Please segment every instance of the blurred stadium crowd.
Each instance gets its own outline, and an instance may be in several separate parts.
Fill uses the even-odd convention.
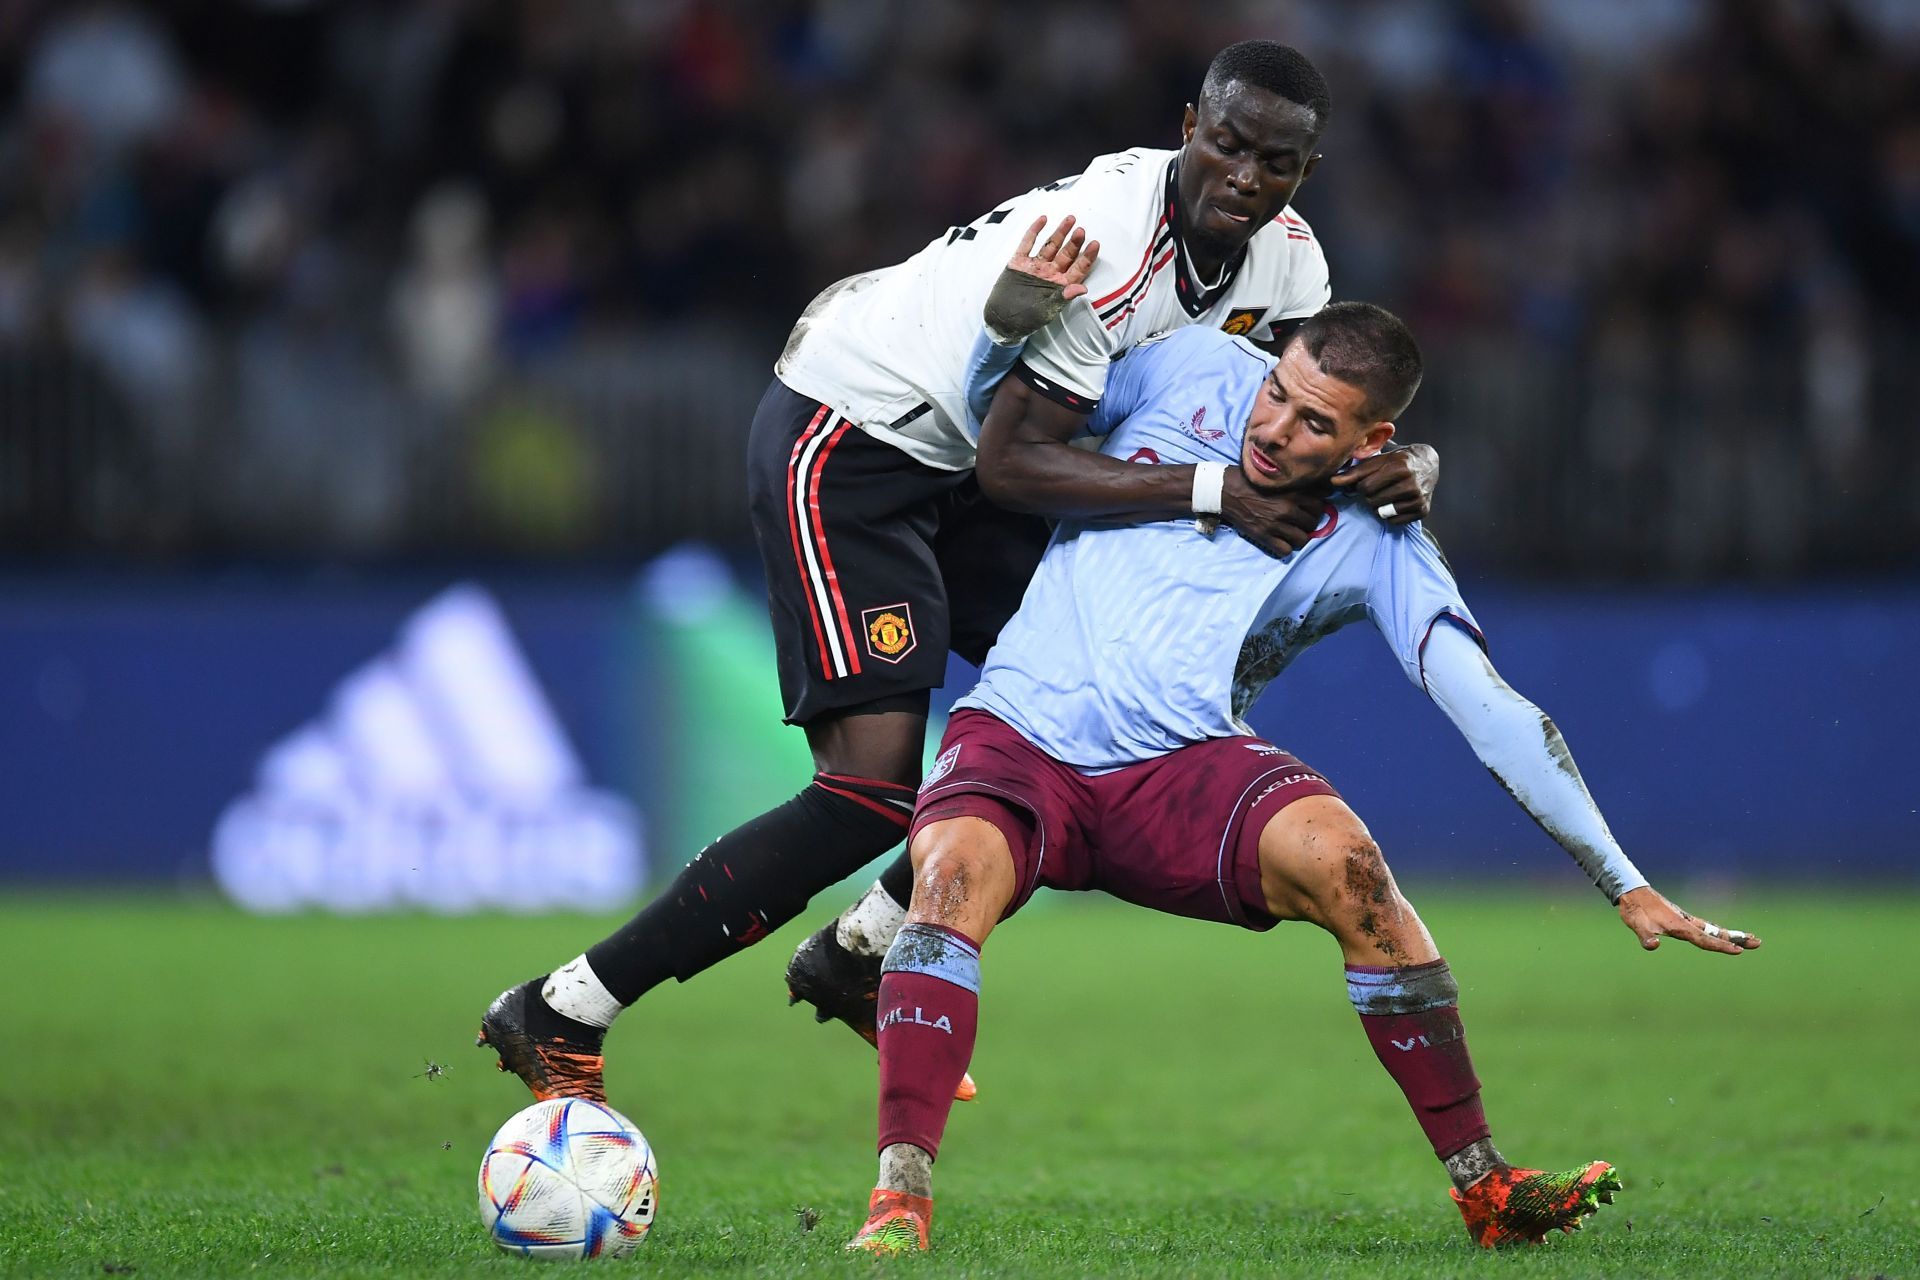
[[[691,534],[744,543],[740,442],[787,325],[812,292],[846,273],[894,261],[1008,194],[1128,145],[1177,145],[1179,113],[1219,45],[1251,34],[1286,39],[1315,58],[1335,91],[1325,162],[1298,202],[1329,248],[1336,296],[1375,299],[1405,313],[1428,348],[1431,376],[1405,428],[1446,460],[1437,526],[1456,555],[1509,572],[1635,579],[1761,578],[1911,563],[1920,551],[1920,446],[1911,427],[1920,369],[1920,5],[1894,0],[1341,0],[1207,5],[969,0],[177,0],[0,0],[0,545],[47,555],[174,561],[203,556],[638,555]]]

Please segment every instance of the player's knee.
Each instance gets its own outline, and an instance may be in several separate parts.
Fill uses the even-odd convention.
[[[1329,862],[1338,868],[1338,882],[1324,886],[1319,897],[1327,925],[1337,933],[1354,932],[1370,936],[1388,928],[1397,929],[1414,918],[1412,908],[1401,895],[1380,847],[1363,831],[1348,839],[1338,858]]]
[[[1380,847],[1360,821],[1342,806],[1332,820],[1323,817],[1298,835],[1296,851],[1288,858],[1288,873],[1312,919],[1329,926],[1362,913],[1365,909],[1385,910],[1399,895]]]
[[[916,871],[909,920],[967,929],[980,923],[997,919],[1006,902],[1012,879],[1011,859],[999,830],[982,818],[960,817],[928,824],[915,837],[910,848]]]
[[[1288,806],[1270,821],[1259,843],[1263,886],[1270,908],[1284,919],[1304,919],[1327,926],[1356,887],[1368,889],[1381,879],[1391,882],[1379,849],[1363,823],[1344,803],[1333,797],[1313,797]]]
[[[987,825],[977,819],[961,818],[929,825],[915,840],[912,853],[915,866],[915,904],[919,903],[923,895],[945,896],[957,891],[963,892],[980,879],[992,856],[978,833],[967,828]]]

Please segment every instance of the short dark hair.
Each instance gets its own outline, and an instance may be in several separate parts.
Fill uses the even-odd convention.
[[[1330,91],[1323,77],[1304,55],[1292,47],[1266,40],[1247,40],[1224,47],[1210,62],[1199,93],[1202,100],[1223,92],[1228,84],[1236,82],[1263,89],[1309,109],[1315,118],[1315,135],[1325,130],[1332,110]]]
[[[1368,396],[1364,412],[1369,421],[1391,421],[1403,413],[1412,400],[1423,378],[1423,358],[1414,337],[1403,321],[1382,307],[1366,302],[1345,301],[1331,304],[1307,319],[1293,335],[1322,373],[1359,388]]]

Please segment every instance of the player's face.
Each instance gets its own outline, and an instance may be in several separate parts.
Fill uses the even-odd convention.
[[[1210,249],[1223,260],[1239,250],[1262,227],[1280,215],[1317,162],[1313,113],[1307,108],[1266,90],[1235,82],[1220,92],[1204,95],[1197,109],[1190,105],[1185,113],[1178,185],[1182,224],[1194,247]]]
[[[1392,423],[1373,421],[1367,415],[1367,396],[1362,389],[1321,371],[1301,342],[1291,342],[1261,388],[1247,423],[1240,467],[1253,488],[1269,491],[1308,488],[1321,484],[1353,458],[1371,456],[1387,443],[1393,433]]]

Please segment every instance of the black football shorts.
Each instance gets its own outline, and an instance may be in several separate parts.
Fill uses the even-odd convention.
[[[748,449],[749,509],[765,572],[787,723],[803,724],[830,713],[921,694],[944,683],[949,649],[977,665],[1019,603],[1050,534],[1047,520],[1003,511],[983,499],[972,473],[935,469],[874,438],[831,408],[796,393],[775,378],[755,412]]]

